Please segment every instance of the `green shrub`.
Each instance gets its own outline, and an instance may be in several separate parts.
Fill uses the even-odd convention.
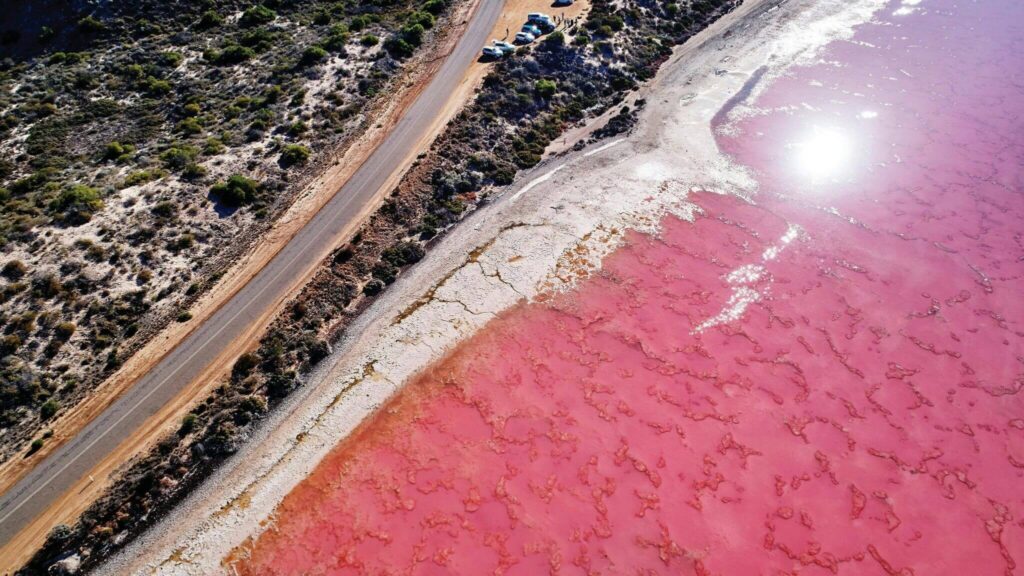
[[[372,34],[365,34],[360,38],[360,42],[363,46],[370,47],[375,45],[379,43],[379,38]]]
[[[289,166],[303,164],[307,161],[310,155],[310,150],[303,146],[295,144],[290,144],[283,147],[280,159],[281,163],[285,166]]]
[[[398,272],[397,268],[389,263],[384,261],[379,261],[373,268],[371,272],[372,276],[385,284],[391,284],[396,280]]]
[[[167,201],[162,201],[153,206],[150,213],[160,218],[168,219],[174,217],[177,212],[177,207],[173,202]]]
[[[160,61],[161,65],[173,68],[179,66],[183,59],[183,57],[180,53],[171,51],[161,53],[159,61]]]
[[[219,154],[224,151],[225,145],[218,138],[208,138],[205,143],[202,152],[203,155],[211,156]]]
[[[53,417],[58,411],[60,407],[59,403],[55,399],[50,399],[41,405],[40,410],[40,416],[42,420],[47,420]]]
[[[381,257],[382,260],[395,267],[400,267],[415,263],[421,260],[425,254],[424,250],[418,243],[412,242],[399,242],[384,250]]]
[[[63,190],[59,196],[51,202],[49,207],[56,220],[68,225],[75,226],[87,223],[95,213],[103,208],[103,204],[99,190],[87,186],[77,184]]]
[[[245,411],[245,412],[257,414],[265,412],[267,409],[267,404],[265,399],[260,396],[252,395],[243,399],[239,406],[241,410]]]
[[[91,16],[86,16],[78,21],[78,26],[80,30],[89,33],[96,33],[104,31],[106,27],[102,22]]]
[[[407,25],[419,25],[425,29],[431,29],[435,24],[435,17],[430,13],[417,11],[410,14],[406,21]]]
[[[347,31],[337,32],[332,31],[322,43],[323,47],[329,51],[345,55],[345,46],[348,41],[349,36]]]
[[[244,353],[238,357],[232,368],[232,375],[237,379],[241,379],[249,375],[252,371],[259,363],[259,358],[256,354],[249,352],[251,353]]]
[[[445,9],[448,3],[444,0],[428,0],[423,6],[424,10],[436,16],[441,14]]]
[[[250,48],[236,44],[230,44],[221,51],[213,53],[212,60],[215,64],[222,65],[232,65],[241,63],[247,61],[255,56],[255,52]]]
[[[196,25],[197,29],[205,30],[221,26],[225,20],[214,10],[206,10],[201,16]]]
[[[313,65],[327,58],[328,52],[323,48],[319,46],[309,46],[303,53],[301,59],[301,63],[306,66]]]
[[[177,322],[182,323],[186,322],[192,319],[192,314],[187,310],[179,313],[176,319]]]
[[[380,293],[385,287],[384,282],[378,279],[374,278],[369,281],[364,285],[363,289],[363,293],[368,296],[374,296]]]
[[[181,425],[178,431],[179,436],[183,437],[186,436],[195,429],[198,421],[198,418],[196,414],[190,413],[183,417]]]
[[[537,95],[544,99],[550,99],[557,92],[557,86],[554,81],[546,79],[542,79],[535,82],[535,91]]]
[[[271,22],[277,17],[276,13],[272,10],[262,5],[255,5],[245,10],[239,22],[242,27],[251,27]]]
[[[364,15],[358,15],[352,19],[348,25],[348,29],[354,32],[359,32],[363,30],[370,23],[370,19]]]
[[[555,31],[545,37],[542,44],[545,48],[555,48],[564,46],[565,42],[564,34],[560,31]]]
[[[128,175],[121,184],[121,188],[126,188],[137,185],[143,184],[147,182],[154,181],[166,176],[166,172],[159,169],[154,169],[150,170],[143,170],[134,172]]]
[[[191,163],[186,166],[182,172],[182,178],[191,181],[203,178],[207,173],[206,168],[196,163]]]
[[[219,182],[211,187],[211,193],[227,206],[232,207],[239,207],[252,203],[257,199],[258,189],[258,183],[241,175],[236,174],[229,177],[226,182]]]
[[[171,85],[168,81],[158,79],[152,76],[150,76],[140,83],[140,87],[147,95],[156,96],[167,94],[171,91]]]
[[[271,49],[275,44],[279,42],[278,35],[265,28],[257,28],[257,29],[246,31],[238,38],[238,43],[252,49],[258,53],[262,53]]]
[[[39,438],[32,440],[29,450],[28,449],[28,454],[33,454],[39,451],[44,445],[44,440]]]
[[[182,170],[188,165],[193,162],[199,151],[195,147],[187,145],[175,145],[162,152],[159,157],[165,166],[173,170]]]
[[[105,145],[103,157],[106,160],[110,160],[119,162],[123,162],[129,160],[131,156],[135,151],[135,146],[128,144],[123,144],[117,141],[113,141]]]
[[[203,132],[203,128],[197,118],[189,117],[184,119],[177,124],[176,129],[184,135],[189,136],[200,134]]]

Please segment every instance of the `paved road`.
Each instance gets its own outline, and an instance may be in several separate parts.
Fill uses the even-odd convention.
[[[76,436],[48,457],[0,498],[0,545],[5,544],[38,514],[46,509],[90,470],[94,463],[100,460],[182,390],[255,320],[285,295],[289,284],[315,264],[310,255],[319,253],[325,243],[331,243],[370,203],[401,160],[407,157],[445,105],[451,92],[458,86],[467,68],[485,43],[504,6],[504,0],[482,0],[462,38],[429,84],[387,137],[341,189],[282,250],[273,260],[224,306],[196,330],[151,371]]]

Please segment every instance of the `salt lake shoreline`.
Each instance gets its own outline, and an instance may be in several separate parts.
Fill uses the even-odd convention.
[[[160,523],[96,571],[100,573],[208,574],[227,571],[221,560],[242,542],[273,525],[266,522],[285,495],[314,469],[320,460],[415,374],[432,363],[498,313],[518,303],[569,286],[600,266],[601,258],[619,245],[627,228],[653,231],[666,212],[689,218],[695,208],[686,201],[690,191],[698,189],[751,197],[756,191],[756,180],[718,151],[710,121],[757,74],[763,74],[748,98],[791,65],[812,62],[820,48],[832,40],[849,37],[855,26],[869,19],[885,1],[750,0],[678,48],[653,81],[639,92],[648,102],[632,135],[551,160],[529,172],[493,202],[463,222],[360,317],[334,352],[233,457]]]

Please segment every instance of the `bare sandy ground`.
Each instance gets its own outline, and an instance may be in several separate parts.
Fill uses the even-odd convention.
[[[165,520],[101,569],[99,573],[209,574],[224,571],[223,557],[247,538],[273,526],[273,510],[292,487],[310,473],[320,459],[407,380],[504,309],[520,301],[541,299],[551,291],[563,289],[599,266],[601,258],[618,245],[626,228],[653,230],[666,212],[688,217],[694,208],[686,199],[691,190],[700,189],[753,197],[757,182],[718,151],[709,123],[759,68],[764,70],[761,87],[795,64],[813,62],[824,43],[851,35],[854,26],[870,18],[885,0],[748,0],[743,6],[679,48],[654,81],[639,93],[648,103],[633,134],[540,165],[450,234],[348,330],[352,334],[293,397],[262,426],[257,436]]]

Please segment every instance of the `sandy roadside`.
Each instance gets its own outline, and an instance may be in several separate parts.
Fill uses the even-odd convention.
[[[273,510],[282,497],[314,468],[318,461],[409,378],[504,309],[524,299],[538,299],[588,273],[618,244],[626,228],[652,229],[667,211],[686,217],[692,209],[685,198],[695,188],[751,196],[755,191],[756,181],[719,153],[709,126],[711,119],[760,67],[770,67],[765,82],[792,64],[810,60],[824,43],[850,34],[853,26],[869,18],[882,0],[792,0],[777,7],[777,1],[749,0],[744,5],[677,50],[658,77],[639,94],[649,102],[634,133],[545,164],[525,175],[498,200],[459,226],[348,330],[360,337],[347,339],[301,390],[276,412],[239,454],[226,463],[206,485],[153,530],[102,569],[99,573],[209,574],[224,569],[220,559],[251,536],[272,525]]]
[[[404,80],[396,97],[382,102],[382,108],[374,112],[377,122],[300,193],[295,202],[266,235],[192,308],[193,319],[187,323],[171,325],[134,355],[86,401],[64,414],[53,426],[54,435],[33,459],[14,458],[0,467],[0,490],[8,489],[30,470],[33,465],[74,435],[118,398],[138,378],[158,363],[164,355],[225,303],[261,269],[309,220],[335,194],[395,125],[443,62],[443,57],[453,49],[479,0],[462,3],[451,21],[457,24],[430,55],[425,55],[409,77]],[[176,425],[195,399],[203,397],[229,370],[234,358],[254,345],[290,295],[255,320],[243,338],[239,338],[180,395],[156,414],[132,437],[94,466],[89,475],[62,495],[50,509],[0,550],[5,565],[19,563],[27,558],[55,524],[72,522],[107,486],[122,464],[144,451]],[[420,151],[424,150],[472,95],[488,70],[485,64],[474,62],[466,72],[458,87],[448,98],[443,114],[436,116],[430,130],[416,143],[415,152],[397,161],[388,181],[379,191],[375,202],[367,206],[339,237],[326,244],[322,254],[310,254],[308,272],[294,281],[289,294],[293,295],[310,279],[320,261],[358,229],[395,185]],[[544,9],[549,3],[536,0],[514,0],[507,3],[507,8],[493,30],[494,38],[501,38],[506,28],[517,27],[526,12]],[[578,2],[567,16],[575,16],[585,10],[586,3]]]

